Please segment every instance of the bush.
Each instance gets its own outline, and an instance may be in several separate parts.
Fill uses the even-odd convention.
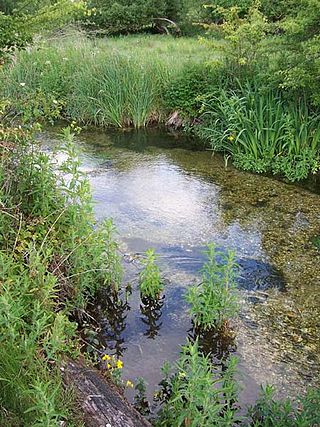
[[[180,21],[179,23],[184,34],[192,35],[203,34],[210,24],[215,23],[221,23],[224,18],[224,10],[236,7],[240,16],[244,16],[253,3],[253,0],[214,0],[209,2],[205,2],[202,0],[184,0],[183,5],[183,11],[180,16]]]
[[[159,393],[164,402],[156,425],[169,427],[196,426],[206,427],[219,426],[229,427],[233,426],[237,419],[236,413],[236,409],[234,405],[237,400],[237,387],[233,377],[236,369],[236,359],[232,358],[224,372],[220,372],[212,367],[209,356],[204,356],[199,350],[197,341],[193,344],[189,342],[187,345],[183,346],[179,359],[175,367],[175,374],[170,377],[170,371],[167,365],[164,369],[165,378],[162,383],[163,387],[163,391]]]
[[[271,72],[275,75],[277,83],[280,87],[292,93],[298,97],[302,95],[307,96],[318,108],[320,105],[320,94],[319,85],[320,63],[319,59],[320,49],[320,1],[303,0],[301,1],[294,1],[295,5],[284,19],[280,22],[279,27],[284,34],[281,38],[281,42],[278,48],[281,54],[275,55],[273,59],[274,63]]]
[[[299,7],[297,0],[264,0],[261,4],[260,9],[269,20],[274,21],[279,21],[291,14]]]
[[[49,4],[40,2],[28,2],[25,4],[18,4],[10,3],[3,4],[2,9],[0,4],[0,64],[2,58],[12,53],[16,48],[20,49],[24,47],[32,41],[34,35],[54,30],[69,23],[82,18],[86,11],[86,4],[82,1],[73,2],[68,0],[59,0]],[[11,14],[6,16],[1,10]]]
[[[89,7],[94,9],[95,12],[88,19],[87,25],[97,27],[107,34],[116,34],[123,33],[128,34],[144,30],[153,26],[155,18],[167,18],[176,20],[181,12],[181,5],[180,0],[169,1],[167,0],[119,0],[116,2],[109,0],[93,0],[89,3]]]
[[[0,232],[0,330],[0,424],[8,426],[28,425],[53,427],[66,421],[73,427],[76,418],[72,411],[73,405],[69,390],[64,391],[59,368],[63,357],[78,356],[79,346],[76,339],[76,324],[69,319],[79,319],[89,300],[93,298],[99,288],[105,287],[112,293],[122,279],[116,243],[112,239],[113,225],[109,222],[96,229],[94,220],[88,182],[78,170],[79,163],[72,148],[73,133],[69,127],[62,135],[67,139],[66,160],[59,166],[49,156],[38,149],[24,126],[12,129],[0,126],[1,143],[0,152],[0,207],[1,211]],[[0,107],[0,113],[6,115],[5,108]]]
[[[239,16],[243,17],[247,14],[249,10],[254,4],[254,0],[214,0],[208,4],[204,5],[205,8],[210,9],[211,13],[211,22],[221,23],[224,19],[224,15],[226,11],[232,9],[236,10]]]
[[[188,291],[186,299],[192,305],[190,310],[195,326],[205,331],[213,329],[223,329],[227,321],[237,313],[238,307],[237,297],[235,292],[236,286],[235,281],[235,277],[237,265],[235,261],[235,254],[229,250],[227,254],[217,250],[214,244],[209,244],[206,252],[208,259],[203,268],[202,275],[202,280],[200,285],[191,287]]]
[[[207,41],[208,46],[222,53],[221,61],[225,66],[226,73],[234,78],[247,78],[256,74],[264,60],[261,54],[263,45],[266,35],[269,30],[269,26],[264,16],[260,11],[257,6],[251,6],[248,10],[245,16],[241,16],[239,8],[235,7],[228,9],[220,9],[221,18],[221,22],[206,25],[207,31],[207,35],[215,37]],[[217,36],[223,39],[224,43],[215,41]]]
[[[217,92],[223,83],[221,75],[216,67],[200,63],[200,64],[186,64],[181,71],[173,78],[165,89],[163,96],[165,109],[171,111],[178,111],[184,118],[193,118],[198,116],[204,99],[209,94]]]
[[[30,33],[23,28],[21,28],[21,20],[14,19],[12,16],[7,16],[0,12],[0,64],[4,57],[12,53],[15,48],[20,48],[25,47],[27,43],[31,41]]]

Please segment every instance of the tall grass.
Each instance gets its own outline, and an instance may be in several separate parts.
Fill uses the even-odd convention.
[[[301,180],[320,169],[320,117],[312,112],[304,99],[285,100],[280,90],[261,90],[262,84],[250,75],[250,83],[239,83],[227,68],[212,66],[213,53],[196,40],[183,38],[175,39],[168,36],[131,36],[115,38],[90,39],[80,32],[74,32],[63,37],[40,41],[30,49],[17,53],[16,61],[0,70],[0,95],[14,101],[15,110],[26,122],[35,117],[52,119],[61,118],[75,120],[79,123],[101,126],[132,127],[139,128],[164,121],[168,114],[177,111],[186,122],[201,123],[195,129],[198,134],[208,140],[213,149],[223,151],[232,157],[235,165],[242,169],[260,173],[268,172],[283,175],[290,181]],[[203,66],[209,58],[212,65]],[[201,114],[200,120],[193,120]]]
[[[273,91],[261,92],[257,86],[251,84],[247,84],[236,91],[224,89],[219,94],[204,102],[203,107],[203,124],[199,129],[199,134],[208,139],[213,149],[231,154],[235,165],[243,169],[259,173],[266,172],[281,173],[289,180],[293,181],[306,178],[310,172],[314,172],[320,168],[320,116],[311,112],[305,100],[301,99],[294,103],[285,101],[279,92]]]
[[[161,113],[161,106],[158,101],[161,86],[164,80],[165,74],[160,63],[148,64],[141,64],[133,58],[122,57],[116,53],[107,56],[99,57],[93,62],[93,58],[85,62],[75,75],[71,88],[70,98],[66,105],[66,116],[85,123],[92,122],[99,126],[115,126],[119,127],[132,125],[136,127],[146,126],[150,120],[158,120]]]
[[[152,122],[160,122],[163,113],[162,94],[173,75],[187,62],[202,61],[206,56],[205,49],[198,45],[196,40],[176,39],[169,37],[154,37],[146,36],[96,40],[89,39],[80,33],[75,33],[67,37],[43,42],[27,51],[17,53],[16,63],[2,69],[1,74],[0,92],[6,97],[16,100],[16,108],[24,113],[27,107],[51,115],[52,110],[59,108],[59,112],[63,117],[83,123],[90,123],[101,126],[111,126],[122,127],[126,126],[143,127]]]

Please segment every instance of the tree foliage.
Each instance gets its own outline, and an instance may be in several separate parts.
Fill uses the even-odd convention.
[[[60,0],[54,1],[50,0],[26,1],[14,1],[0,0],[0,59],[9,54],[16,48],[22,48],[30,42],[35,34],[55,29],[75,20],[81,19],[86,12],[86,3],[81,0],[74,2],[71,0]]]
[[[280,23],[280,27],[283,31],[281,55],[277,56],[277,75],[279,79],[281,87],[287,89],[305,93],[309,96],[314,104],[320,106],[320,5],[320,0],[295,0],[294,6],[290,12]]]
[[[155,19],[160,17],[177,20],[182,10],[182,0],[119,0],[115,2],[111,0],[91,0],[87,5],[96,12],[89,17],[88,24],[92,27],[102,29],[106,34],[129,33],[140,31],[153,25]]]

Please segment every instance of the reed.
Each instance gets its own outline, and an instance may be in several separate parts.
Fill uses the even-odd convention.
[[[270,172],[283,175],[291,181],[305,179],[310,173],[318,170],[320,165],[320,133],[319,128],[320,118],[309,109],[306,101],[302,99],[295,103],[287,102],[279,92],[275,91],[262,92],[254,83],[249,83],[234,90],[223,89],[219,94],[204,102],[202,119],[204,124],[199,128],[199,134],[209,140],[213,150],[222,151],[231,155],[236,166],[242,169],[260,173]]]

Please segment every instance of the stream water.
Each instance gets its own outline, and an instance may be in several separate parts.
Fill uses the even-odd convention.
[[[124,255],[125,283],[130,282],[133,289],[127,306],[111,312],[105,309],[104,301],[100,301],[99,311],[103,328],[101,338],[111,353],[118,353],[124,360],[123,378],[134,381],[141,375],[149,385],[147,389],[149,398],[161,379],[160,369],[165,360],[172,363],[177,359],[180,347],[185,342],[191,327],[190,318],[184,296],[187,287],[199,279],[199,271],[205,259],[203,252],[207,243],[213,241],[222,249],[235,249],[241,272],[238,281],[241,298],[241,313],[235,325],[236,337],[234,352],[239,358],[239,374],[243,389],[241,396],[243,403],[252,403],[257,395],[260,384],[275,384],[280,396],[294,396],[305,391],[307,385],[319,385],[320,347],[319,338],[320,324],[319,267],[320,253],[311,240],[320,233],[320,196],[309,189],[287,184],[268,177],[259,176],[235,170],[229,161],[227,168],[223,157],[211,153],[192,140],[162,131],[152,129],[144,132],[126,131],[83,131],[78,138],[81,155],[82,168],[88,175],[92,187],[97,220],[112,217],[117,228],[121,251]],[[141,311],[137,283],[143,252],[150,247],[155,248],[166,284],[164,303],[152,312]],[[54,133],[49,131],[43,135],[46,143],[54,139]]]

